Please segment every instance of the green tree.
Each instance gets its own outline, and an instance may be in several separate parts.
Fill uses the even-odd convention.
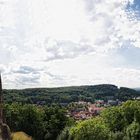
[[[122,131],[124,129],[125,125],[125,123],[123,115],[121,110],[120,107],[112,107],[110,108],[109,108],[103,111],[101,115],[101,116],[104,120],[107,125],[111,131],[115,132],[118,131]]]
[[[126,136],[128,140],[140,140],[140,124],[134,121],[134,122],[129,125],[126,130]]]
[[[6,118],[7,123],[12,130],[13,131],[21,131],[22,129],[20,127],[20,122],[23,120],[23,116],[21,115],[22,109],[22,105],[17,103],[16,103],[9,105],[10,104],[5,104],[4,106],[5,110],[4,108],[4,114]]]
[[[50,107],[45,107],[44,112],[44,119],[43,121],[45,125],[46,131],[46,135],[45,137],[51,140],[56,140],[57,137],[60,133],[65,127],[68,123],[69,120],[67,116],[66,118],[66,110],[58,106],[54,106]]]
[[[122,105],[120,108],[121,108],[123,114],[122,114],[126,124],[125,125],[127,126],[133,122],[135,120],[140,123],[140,101],[128,101],[123,104]]]
[[[122,132],[118,131],[119,132],[111,132],[109,136],[109,140],[124,140],[124,135],[126,135]]]
[[[69,135],[70,127],[65,127],[67,128],[63,128],[65,129],[58,135],[57,140],[69,140],[70,134]]]
[[[45,127],[44,129],[43,120],[43,110],[33,105],[23,105],[16,103],[17,104],[5,105],[5,114],[7,122],[7,123],[10,127],[12,131],[23,131],[32,136],[36,139],[41,138],[43,138],[43,134]]]
[[[92,119],[83,121],[78,123],[78,124],[70,129],[70,134],[74,139],[75,140],[108,140],[109,136],[109,130],[105,123],[104,122],[102,118],[97,117],[97,118]]]
[[[45,127],[43,123],[43,118],[44,114],[42,113],[44,113],[42,109],[40,109],[37,107],[33,105],[24,105],[22,109],[21,116],[22,114],[22,119],[20,123],[21,126],[20,127],[22,130],[23,131],[32,136],[36,139],[43,139],[44,131],[45,131]]]

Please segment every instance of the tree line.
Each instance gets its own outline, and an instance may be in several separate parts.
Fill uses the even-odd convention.
[[[93,102],[97,99],[102,99],[106,101],[109,99],[118,99],[121,101],[125,101],[140,96],[140,94],[139,92],[132,89],[123,87],[119,88],[117,86],[113,85],[103,84],[105,85],[86,86],[67,87],[55,88],[37,88],[18,90],[4,90],[4,99],[6,103],[18,102],[21,103],[25,104],[26,103],[31,104],[50,105],[54,103],[61,104],[67,104],[72,102],[76,102],[80,100],[90,102],[94,103]]]
[[[95,117],[92,118],[92,119],[75,122],[72,118],[67,117],[67,111],[65,108],[58,105],[44,106],[29,105],[24,105],[17,103],[9,104],[5,104],[5,110],[4,115],[5,113],[7,123],[13,132],[19,131],[23,131],[29,135],[33,137],[34,140],[140,140],[140,101],[128,101],[119,106],[111,107],[105,109],[99,116]]]

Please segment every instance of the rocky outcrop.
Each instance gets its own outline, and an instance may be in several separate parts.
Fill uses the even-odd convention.
[[[11,140],[11,134],[9,126],[6,124],[1,124],[0,129],[0,140]]]

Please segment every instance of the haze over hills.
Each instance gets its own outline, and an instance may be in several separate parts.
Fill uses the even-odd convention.
[[[118,88],[117,86],[109,84],[103,84],[99,85],[95,85],[77,86],[66,87],[50,88],[33,88],[18,90],[14,89],[8,90],[5,89],[4,91],[5,101],[10,103],[11,102],[16,102],[40,104],[62,103],[68,103],[77,101],[82,100],[86,101],[93,102],[97,99],[102,99],[106,100],[113,99],[118,99],[123,101],[137,97],[140,95],[138,91],[129,88],[123,87]]]
[[[140,91],[140,87],[136,88],[134,88],[134,90],[139,91]]]

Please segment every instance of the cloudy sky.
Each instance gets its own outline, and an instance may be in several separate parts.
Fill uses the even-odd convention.
[[[111,84],[115,84],[119,86],[136,87],[140,87],[140,0],[0,0],[0,68],[3,78],[4,88],[18,88],[41,87],[52,87],[63,86],[80,85]]]

